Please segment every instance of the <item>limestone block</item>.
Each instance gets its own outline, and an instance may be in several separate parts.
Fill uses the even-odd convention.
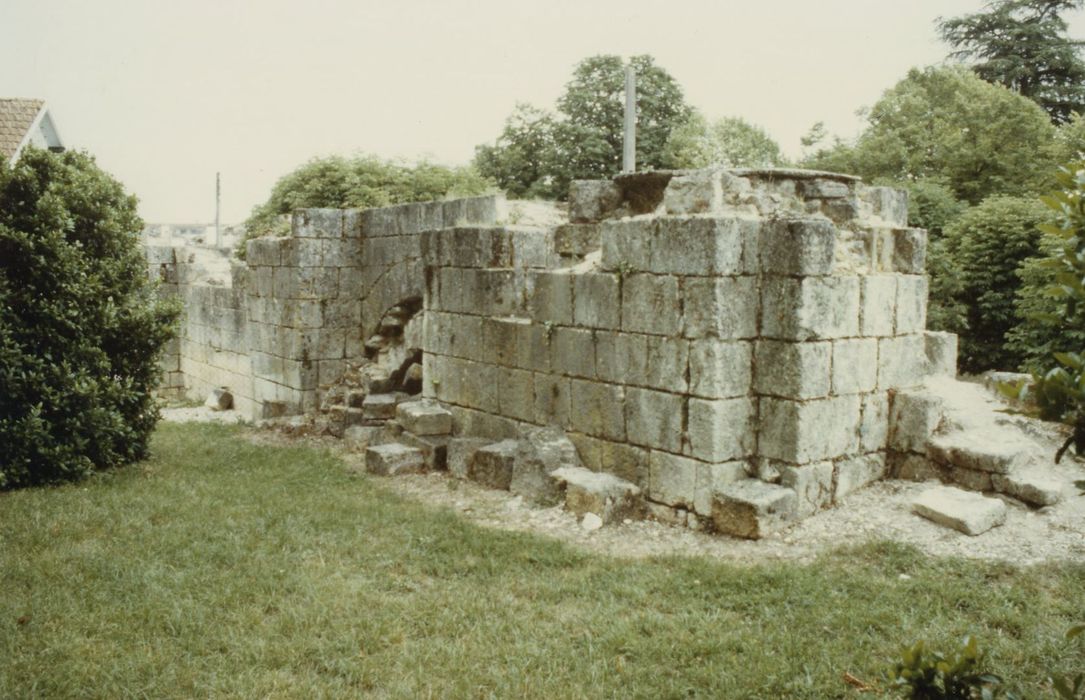
[[[664,218],[658,220],[656,233],[651,242],[649,271],[662,274],[672,274],[688,276],[707,276],[734,275],[742,272],[742,255],[746,229],[760,226],[758,221],[732,218]]]
[[[254,268],[250,273],[249,280],[249,293],[255,296],[264,297],[268,297],[273,296],[275,287],[274,278],[275,268],[267,267]]]
[[[746,458],[754,452],[756,444],[756,432],[753,424],[756,413],[755,405],[750,398],[719,399],[709,400],[690,398],[688,402],[688,428],[689,454],[698,459],[710,462],[723,462]]]
[[[1062,485],[1058,479],[1036,469],[1019,469],[1007,474],[991,474],[992,484],[996,491],[1011,496],[1031,505],[1039,507],[1053,505],[1061,500]]]
[[[570,400],[571,388],[569,379],[548,374],[536,374],[534,378],[535,387],[534,406],[534,417],[533,422],[539,424],[553,424],[565,427],[571,425],[571,407]]]
[[[699,462],[696,465],[696,485],[694,493],[693,506],[694,511],[699,515],[710,517],[712,513],[712,503],[717,493],[723,488],[747,477],[745,461],[735,461],[716,464]]]
[[[925,330],[928,289],[927,278],[923,275],[899,275],[897,281],[897,292],[895,333],[899,335],[909,333],[921,333]]]
[[[690,393],[701,398],[730,398],[744,395],[748,393],[752,384],[752,344],[748,342],[733,342],[723,341],[713,338],[705,338],[690,342],[689,359]]]
[[[574,323],[579,326],[595,328],[614,329],[621,327],[621,295],[619,278],[616,274],[600,273],[583,273],[573,275],[574,295]]]
[[[758,335],[757,313],[758,305],[758,293],[757,278],[749,276],[716,278],[686,278],[683,283],[684,335],[688,338],[716,337],[723,339],[753,338]]]
[[[649,458],[649,475],[648,498],[672,506],[692,506],[696,495],[698,470],[701,463],[696,460],[663,452],[651,451]]]
[[[861,312],[860,331],[862,336],[889,336],[894,334],[894,326],[896,315],[897,275],[870,275],[861,277]]]
[[[1035,450],[1033,445],[1024,443],[1020,439],[991,432],[967,431],[935,436],[927,443],[927,453],[930,458],[945,465],[978,471],[1001,474],[1008,474],[1028,464]]]
[[[859,190],[860,198],[871,205],[873,215],[880,218],[887,224],[906,227],[908,218],[908,191],[887,187],[864,187]]]
[[[594,457],[597,461],[597,470],[609,473],[633,483],[642,488],[647,488],[649,476],[649,450],[624,443],[605,440],[592,439],[593,443]]]
[[[478,449],[490,444],[488,440],[480,438],[468,438],[456,437],[450,439],[447,448],[447,463],[449,472],[454,476],[461,479],[469,479],[470,466]]]
[[[401,402],[395,408],[396,420],[406,431],[418,436],[425,435],[447,435],[451,433],[452,427],[452,416],[449,411],[437,403],[424,400]]]
[[[571,424],[589,435],[617,440],[625,440],[626,436],[623,407],[624,403],[624,392],[621,386],[574,379],[571,383]]]
[[[600,518],[604,524],[618,522],[631,517],[640,517],[643,510],[639,489],[636,485],[610,474],[596,472],[580,467],[563,467],[553,471],[553,477],[565,486],[565,508],[579,517],[589,513],[594,514]]]
[[[605,218],[622,203],[622,191],[612,180],[575,180],[570,183],[569,198],[570,221],[574,223],[591,222],[599,221]]]
[[[602,269],[613,272],[620,271],[624,273],[650,270],[652,243],[658,228],[658,220],[653,218],[639,218],[629,220],[607,221],[601,224],[600,234],[601,238],[601,263]]]
[[[831,339],[858,335],[859,319],[860,285],[858,277],[808,277],[799,279],[787,278],[766,278],[763,283],[762,304],[762,336],[790,340]]]
[[[511,364],[519,368],[544,372],[550,372],[550,339],[553,331],[541,324],[533,323],[521,323],[514,326],[514,339],[511,355]]]
[[[597,224],[567,224],[557,227],[554,231],[554,246],[557,253],[564,256],[581,257],[601,248],[601,226]]]
[[[362,407],[364,415],[367,419],[374,420],[385,420],[395,418],[397,409],[397,397],[392,394],[370,394],[365,397]]]
[[[671,177],[664,191],[663,202],[668,215],[702,214],[720,211],[723,206],[723,194],[720,171],[711,170],[698,170],[687,175]]]
[[[1005,522],[1007,511],[1005,504],[1000,500],[946,486],[939,486],[923,492],[913,503],[913,511],[919,515],[939,524],[960,531],[973,537]]]
[[[486,225],[494,225],[502,216],[502,212],[508,207],[504,195],[486,195],[461,199],[465,216],[468,222]]]
[[[548,506],[559,503],[562,496],[558,480],[551,476],[552,472],[565,468],[581,469],[576,448],[563,431],[554,427],[528,428],[519,444],[515,457],[509,491],[532,503]]]
[[[646,359],[643,372],[629,377],[624,382],[641,384],[649,387],[677,393],[686,393],[688,389],[687,373],[689,354],[689,342],[683,339],[660,336],[646,336]]]
[[[886,392],[878,392],[865,395],[861,397],[861,420],[859,428],[859,447],[861,452],[872,452],[884,450],[887,444],[889,429],[889,398]]]
[[[658,391],[628,387],[625,391],[625,418],[629,441],[634,444],[660,449],[674,453],[680,453],[682,449],[683,428],[682,423],[684,398],[680,395]]]
[[[926,453],[928,442],[941,424],[944,413],[944,402],[940,396],[921,390],[899,390],[893,393],[891,403],[889,447],[900,452]]]
[[[847,183],[823,178],[818,178],[809,180],[803,180],[798,183],[798,192],[804,198],[818,198],[823,199],[847,197],[850,193],[850,188]]]
[[[534,292],[530,300],[529,305],[531,316],[536,322],[568,325],[572,325],[574,316],[573,307],[572,275],[562,272],[540,272],[533,272],[534,282]]]
[[[828,342],[795,343],[769,340],[756,341],[754,388],[758,393],[789,398],[805,399],[826,396],[830,391],[832,344]]]
[[[497,318],[484,318],[481,322],[482,337],[480,346],[475,348],[472,356],[483,361],[505,365],[516,365],[518,359],[526,348],[521,348],[520,343],[528,338],[521,333],[530,327],[531,321],[525,318],[511,317],[501,317]]]
[[[759,455],[794,464],[801,464],[846,456],[857,452],[860,398],[855,394],[803,402],[772,398],[761,398],[761,428],[759,442]]]
[[[878,356],[878,342],[875,338],[840,340],[832,342],[832,394],[865,393],[873,391],[877,384]]]
[[[955,483],[970,491],[985,492],[993,491],[994,489],[991,473],[950,466],[943,468],[943,472],[947,480]]]
[[[762,226],[760,246],[760,268],[763,273],[781,275],[829,275],[833,269],[837,234],[836,228],[828,219],[781,219],[768,222]]]
[[[644,274],[632,274],[622,279],[622,295],[621,326],[622,330],[663,335],[678,335],[682,327],[682,315],[679,300],[678,283],[675,277]]]
[[[924,343],[926,358],[926,373],[930,376],[942,376],[957,377],[958,336],[954,333],[931,331],[924,331]]]
[[[792,489],[796,494],[796,513],[799,518],[807,517],[832,503],[834,466],[830,460],[797,467],[789,466],[781,467],[780,485]]]
[[[566,375],[588,378],[596,376],[595,361],[595,344],[593,332],[589,330],[559,327],[552,330],[550,341],[550,366],[554,372]]]
[[[923,382],[926,370],[926,361],[924,343],[924,336],[915,334],[886,338],[879,338],[878,379],[878,390],[913,387]]]
[[[839,503],[848,495],[876,481],[883,479],[886,473],[886,459],[884,453],[873,453],[851,458],[840,460],[835,463],[835,476],[833,480],[833,492],[832,499],[834,503]]]
[[[647,518],[670,527],[687,527],[688,523],[688,511],[684,508],[676,508],[650,501],[645,502]]]
[[[648,359],[647,340],[649,336],[640,334],[600,331],[595,336],[596,375],[605,382],[638,384],[638,378],[646,377]]]
[[[213,388],[209,393],[203,405],[209,408],[213,411],[221,411],[230,410],[233,406],[233,395],[227,387]]]
[[[925,273],[927,234],[926,230],[913,228],[900,228],[892,230],[892,269],[900,273],[921,275]]]
[[[783,528],[795,519],[798,500],[795,491],[789,488],[752,479],[744,479],[723,487],[716,493],[712,506],[712,519],[718,532],[732,536],[750,539],[759,539]]]
[[[366,448],[366,469],[369,473],[381,476],[392,476],[407,473],[420,473],[424,471],[424,458],[421,450],[396,443],[374,446]]]
[[[533,372],[508,368],[498,368],[498,407],[501,415],[525,421],[533,420],[535,407]]]
[[[417,435],[407,432],[401,432],[395,437],[398,441],[410,447],[418,449],[422,452],[425,469],[431,471],[442,471],[447,469],[447,450],[450,437],[446,435]]]
[[[510,439],[485,446],[475,451],[474,458],[469,462],[468,471],[468,478],[489,488],[506,490],[510,487],[518,444],[517,440]]]
[[[297,209],[292,215],[292,233],[295,238],[340,238],[343,233],[343,212],[339,209],[323,208]]]
[[[895,453],[887,455],[887,470],[893,478],[908,481],[917,481],[940,480],[944,477],[943,468],[923,455]]]
[[[343,440],[348,449],[355,452],[363,452],[371,445],[375,445],[379,443],[381,434],[383,431],[383,426],[374,426],[358,425],[356,424],[345,427],[343,431]]]

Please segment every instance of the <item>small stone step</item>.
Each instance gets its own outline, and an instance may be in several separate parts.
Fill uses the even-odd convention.
[[[947,435],[934,436],[928,443],[928,455],[933,459],[946,465],[999,474],[1007,474],[1028,463],[1034,450],[1031,445],[1017,441],[998,437],[988,432],[954,432]]]
[[[362,407],[362,410],[366,418],[373,420],[383,420],[395,418],[396,414],[397,399],[395,395],[391,394],[370,394],[365,397]]]
[[[601,518],[603,524],[618,522],[626,518],[638,518],[643,516],[643,504],[640,498],[640,489],[634,484],[608,473],[594,472],[582,467],[562,467],[552,472],[551,476],[558,481],[565,484],[565,505],[567,510],[573,513],[579,518],[589,512]]]
[[[226,387],[212,389],[204,403],[205,407],[209,408],[213,411],[223,411],[230,410],[233,406],[233,395]]]
[[[721,533],[748,539],[759,539],[788,525],[795,519],[798,499],[795,491],[786,487],[753,479],[744,479],[722,487],[714,496],[712,504],[712,516],[716,529]]]
[[[441,435],[417,435],[407,432],[402,432],[397,439],[405,445],[419,449],[422,453],[426,469],[430,471],[442,471],[447,469],[447,457],[449,437]]]
[[[942,398],[934,394],[920,390],[898,390],[893,394],[890,415],[890,430],[889,446],[896,451],[921,453],[925,451],[928,441],[939,426],[943,418],[944,404]]]
[[[1042,507],[1058,503],[1061,498],[1062,485],[1060,481],[1034,469],[1022,469],[1003,475],[996,474],[992,476],[992,483],[995,490],[1034,506]]]
[[[449,435],[452,430],[452,413],[435,402],[426,400],[401,402],[395,409],[396,419],[405,430],[418,436],[433,435]]]
[[[470,479],[490,488],[506,490],[510,487],[518,444],[518,441],[511,439],[488,445],[477,450],[469,464],[468,475]]]
[[[382,476],[391,476],[407,473],[420,473],[424,471],[424,458],[421,450],[397,443],[392,443],[366,448],[366,469],[369,473]]]
[[[491,442],[487,439],[466,437],[468,438],[451,438],[448,445],[447,454],[447,463],[449,472],[454,476],[461,479],[469,479],[470,466],[477,451]]]
[[[344,405],[335,405],[329,408],[329,414],[334,425],[341,431],[353,426],[360,425],[369,422],[363,408],[357,408]]]
[[[375,445],[379,439],[384,428],[377,426],[371,426],[353,425],[343,430],[343,441],[349,450],[358,452],[366,450],[371,445]]]
[[[347,392],[346,402],[348,406],[355,408],[362,408],[365,399],[369,392],[363,389],[354,389]]]
[[[936,523],[975,537],[1004,522],[1007,514],[1006,504],[998,499],[948,486],[938,486],[924,492],[912,503],[913,512]]]

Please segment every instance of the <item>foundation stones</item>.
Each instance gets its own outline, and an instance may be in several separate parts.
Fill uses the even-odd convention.
[[[781,529],[795,519],[799,498],[792,488],[751,479],[746,479],[724,487],[715,496],[712,506],[712,519],[718,531],[746,539],[758,539]]]
[[[518,441],[511,439],[488,445],[477,450],[469,463],[467,471],[469,479],[489,488],[504,490],[509,490],[512,481],[516,456],[519,446]]]
[[[408,473],[421,473],[424,469],[424,458],[421,450],[396,443],[388,444],[366,448],[366,469],[369,473],[380,476],[392,476]]]
[[[609,474],[596,472],[580,467],[563,467],[554,471],[552,476],[558,482],[564,485],[566,510],[580,517],[590,513],[598,516],[603,524],[618,522],[626,518],[642,517],[643,505],[639,498],[640,489],[633,484]]]

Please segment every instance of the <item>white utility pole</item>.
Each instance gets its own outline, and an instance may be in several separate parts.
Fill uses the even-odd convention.
[[[215,244],[216,248],[221,247],[220,216],[221,188],[220,173],[216,171],[216,184],[215,195],[216,199],[215,218]]]
[[[636,75],[634,65],[630,62],[625,69],[625,99],[624,128],[623,172],[628,173],[635,172],[636,168]]]

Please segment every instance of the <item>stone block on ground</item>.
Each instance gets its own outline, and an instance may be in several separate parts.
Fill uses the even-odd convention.
[[[553,472],[552,477],[565,485],[565,507],[579,517],[587,513],[593,513],[601,518],[604,523],[620,521],[625,518],[641,517],[643,507],[640,497],[640,489],[634,484],[607,473],[591,471],[582,467],[561,467]]]
[[[938,486],[923,492],[913,503],[913,511],[919,515],[939,524],[973,536],[981,534],[1005,521],[1007,510],[1005,503],[996,498],[991,498],[952,487]]]
[[[892,449],[902,452],[924,453],[931,437],[942,422],[944,410],[944,402],[942,398],[934,394],[920,390],[899,390],[892,393],[890,416],[890,432],[889,445]]]
[[[622,191],[612,180],[575,180],[570,183],[569,198],[570,221],[574,223],[599,222],[622,203]]]
[[[371,445],[376,445],[380,439],[383,428],[376,426],[351,425],[343,430],[343,440],[348,449],[352,451],[364,451]]]
[[[392,476],[405,473],[421,473],[424,469],[424,458],[421,450],[397,443],[369,447],[366,451],[366,469],[369,473],[382,476]]]
[[[395,415],[398,422],[406,431],[418,436],[431,435],[447,435],[451,433],[452,427],[452,413],[434,401],[420,400],[403,402],[395,406]]]
[[[397,397],[392,394],[368,394],[363,401],[362,409],[364,417],[371,420],[385,420],[395,418],[396,416]]]
[[[233,406],[233,395],[226,387],[212,389],[203,405],[214,411],[221,411],[230,410]]]
[[[1061,498],[1062,485],[1060,481],[1035,469],[1020,469],[1004,475],[998,474],[992,474],[992,485],[996,491],[1015,498],[1031,505],[1039,507],[1057,504]]]
[[[511,484],[516,455],[518,448],[518,441],[509,439],[482,447],[475,452],[474,457],[469,463],[468,472],[468,478],[486,487],[495,489],[508,490]]]
[[[1030,460],[1034,451],[1030,446],[1012,438],[1008,438],[992,432],[971,431],[957,432],[933,437],[928,444],[928,456],[937,461],[948,466],[1000,474],[1008,474],[1017,468],[1025,466]]]
[[[441,435],[417,435],[403,431],[395,439],[408,446],[418,449],[422,452],[426,469],[430,471],[442,471],[447,469],[447,452],[449,437]]]
[[[519,443],[515,457],[509,489],[512,493],[522,496],[525,500],[536,504],[549,506],[559,503],[562,497],[560,486],[550,474],[556,470],[567,467],[578,467],[580,463],[575,446],[561,430],[555,427],[545,427],[529,429]]]
[[[477,450],[491,443],[491,441],[483,438],[450,438],[447,450],[447,464],[449,472],[454,476],[461,479],[468,479],[470,467]]]
[[[747,479],[725,486],[718,490],[713,500],[712,518],[716,528],[721,533],[748,539],[759,539],[788,525],[795,519],[798,499],[794,490],[783,486],[767,483],[754,479]]]

